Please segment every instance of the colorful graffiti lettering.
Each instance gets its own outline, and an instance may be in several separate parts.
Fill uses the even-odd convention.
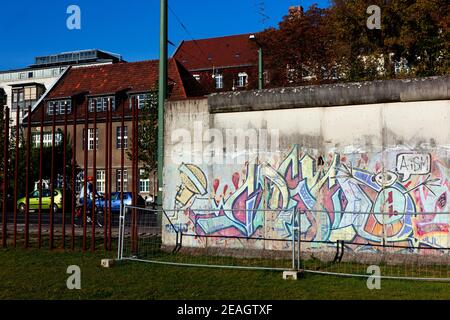
[[[182,164],[179,168],[181,183],[176,194],[174,220],[188,221],[189,229],[199,235],[220,235],[254,237],[263,236],[269,230],[281,238],[290,238],[293,226],[300,226],[301,235],[307,240],[326,241],[344,240],[359,243],[403,243],[420,247],[447,248],[450,225],[449,216],[450,179],[449,169],[437,159],[433,160],[431,154],[398,153],[389,155],[397,162],[390,168],[385,168],[380,154],[341,155],[332,153],[326,160],[321,156],[316,159],[307,153],[302,153],[296,144],[277,167],[266,162],[246,165],[242,172],[230,172],[228,179],[214,178],[209,192],[207,176],[200,167],[190,164]],[[293,221],[294,208],[303,212],[300,221]],[[262,209],[276,211],[276,216],[266,214]],[[221,180],[227,180],[232,183],[222,183]]]

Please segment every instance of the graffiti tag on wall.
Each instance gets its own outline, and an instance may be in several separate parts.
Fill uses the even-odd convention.
[[[448,246],[449,226],[449,212],[450,180],[449,169],[438,159],[432,159],[432,154],[404,153],[390,154],[396,161],[392,168],[385,168],[379,154],[368,154],[348,155],[330,154],[326,160],[301,152],[298,146],[294,146],[277,167],[266,162],[246,165],[241,172],[229,172],[229,177],[218,177],[209,182],[203,169],[193,164],[183,164],[179,167],[180,183],[175,199],[173,221],[186,224],[185,228],[198,235],[214,235],[256,237],[264,237],[269,229],[277,238],[290,239],[293,226],[300,226],[302,238],[313,241],[327,241],[346,240],[360,244],[381,243],[396,243],[425,248],[443,248]],[[299,222],[295,220],[292,213],[295,208],[303,213]],[[275,211],[276,215],[270,215],[262,209]]]

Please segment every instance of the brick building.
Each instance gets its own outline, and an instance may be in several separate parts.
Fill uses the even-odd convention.
[[[76,67],[90,65],[111,64],[124,61],[120,55],[96,49],[91,50],[82,50],[35,57],[35,63],[29,67],[12,70],[0,71],[0,89],[3,89],[6,95],[5,102],[1,107],[8,106],[11,112],[11,133],[14,134],[14,126],[16,125],[17,113],[19,114],[19,124],[27,112],[29,106],[33,107],[43,94],[53,86],[67,69],[70,66]]]
[[[199,81],[203,88],[209,93],[236,90],[245,90],[256,89],[258,81],[258,48],[254,42],[249,39],[250,34],[243,34],[229,36],[187,41],[183,41],[172,56],[176,59],[189,71],[195,79]]]
[[[131,169],[131,161],[126,154],[132,138],[132,115],[131,104],[133,99],[140,109],[151,98],[151,94],[157,86],[159,62],[155,60],[130,63],[123,63],[77,68],[70,68],[60,79],[41,99],[31,111],[31,139],[33,147],[38,147],[40,143],[40,131],[43,126],[43,146],[52,146],[52,125],[54,120],[57,133],[55,139],[56,144],[61,143],[65,119],[67,119],[68,131],[68,137],[76,137],[76,162],[79,167],[84,168],[85,147],[87,148],[88,160],[88,175],[94,175],[93,164],[94,153],[96,154],[97,188],[100,192],[105,192],[105,181],[106,151],[111,145],[112,191],[120,191],[121,163],[122,148],[125,148],[124,175],[124,191],[131,191],[134,182]],[[194,96],[202,95],[202,91],[195,79],[174,59],[170,59],[168,64],[169,100],[184,99]],[[138,186],[142,196],[155,194],[155,175],[148,177],[141,177]],[[107,135],[112,138],[107,147],[107,136],[106,116],[109,106],[111,111],[112,125],[112,131]],[[122,111],[124,115],[124,142],[121,141],[121,131]],[[96,122],[97,134],[94,133],[94,118],[96,114]],[[87,120],[87,141],[85,141],[85,124]],[[94,152],[94,139],[96,135],[96,151]],[[73,125],[76,120],[76,129],[74,133]],[[29,121],[24,117],[24,125]]]

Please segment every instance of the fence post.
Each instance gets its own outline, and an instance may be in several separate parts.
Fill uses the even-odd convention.
[[[297,270],[301,269],[301,221],[301,213],[296,206],[295,210],[297,219]]]
[[[44,156],[43,151],[43,141],[44,131],[45,113],[45,109],[43,106],[41,113],[40,131],[40,135],[39,140],[40,138],[39,147],[39,196],[38,219],[38,247],[40,250],[42,243],[41,235],[42,233],[42,224],[41,220],[42,212],[42,205],[43,183],[43,160]]]
[[[51,153],[52,151],[51,160],[50,186],[51,197],[50,210],[50,237],[49,248],[51,251],[54,247],[54,214],[55,214],[54,210],[55,200],[54,196],[55,190],[55,178],[56,164],[55,160],[56,144],[56,110],[54,110],[52,117],[52,142]],[[28,208],[28,203],[27,206]]]
[[[108,121],[110,138],[109,140],[108,159],[109,168],[108,169],[109,180],[108,191],[108,209],[109,207],[108,214],[108,250],[112,250],[112,239],[111,241],[112,235],[112,211],[111,207],[112,199],[111,201],[112,183],[112,163],[113,135],[113,116],[112,103],[111,105],[109,115],[109,123]]]
[[[104,201],[103,212],[104,210],[103,217],[103,224],[104,250],[106,251],[108,248],[108,241],[107,237],[108,231],[108,216],[109,208],[108,206],[110,194],[108,192],[108,184],[111,183],[108,176],[109,170],[109,154],[110,150],[109,147],[109,143],[110,135],[112,139],[112,133],[109,132],[109,114],[112,104],[112,100],[108,98],[108,103],[105,116],[105,135],[106,139],[105,144],[105,163],[104,178],[105,182],[103,192],[104,190]]]
[[[118,247],[118,254],[117,258],[118,260],[122,260],[123,258],[123,244],[125,235],[124,230],[125,232],[124,224],[125,226],[125,212],[123,204],[123,202],[122,201],[120,205],[119,224],[119,228]]]
[[[14,187],[14,214],[13,218],[14,222],[14,247],[16,247],[17,243],[17,211],[18,189],[18,175],[19,153],[20,141],[19,137],[20,133],[19,130],[20,116],[20,108],[18,108],[16,113],[15,144],[15,157],[14,182],[15,180]]]
[[[88,197],[87,189],[88,167],[88,155],[89,139],[88,141],[89,135],[89,127],[88,123],[89,119],[89,98],[85,103],[85,116],[84,123],[83,140],[84,150],[83,148],[84,155],[83,182],[82,180],[83,192],[83,217],[82,215],[83,223],[83,230],[82,247],[82,251],[84,252],[86,251],[87,219],[87,195]]]
[[[75,211],[77,203],[76,198],[76,166],[77,160],[76,162],[77,142],[76,144],[77,138],[77,104],[73,108],[73,122],[72,145],[72,176],[71,199],[71,208],[72,206],[71,215],[71,249],[74,250],[75,248],[75,216],[76,212]]]
[[[67,123],[68,119],[67,113],[67,106],[66,104],[65,109],[64,116],[64,122],[62,142],[63,144],[63,186],[62,191],[63,189],[62,210],[62,248],[65,249],[66,235],[66,214],[67,200],[66,198],[68,189],[67,186],[67,155],[66,157],[67,149],[67,142],[68,144],[67,133],[68,127]]]
[[[97,119],[97,103],[94,107],[93,131],[94,138],[93,143],[93,157],[92,164],[93,168],[92,169],[93,185],[92,206],[90,214],[91,214],[91,242],[90,251],[93,252],[95,251],[95,236],[97,219],[98,219],[96,212],[97,205],[96,207],[97,197],[97,151],[98,145],[97,140],[99,136],[98,132]]]
[[[27,119],[27,127],[26,150],[26,177],[25,181],[26,185],[25,187],[26,201],[25,224],[25,248],[29,248],[29,211],[30,213],[29,206],[29,199],[30,201],[29,192],[29,186],[30,164],[31,140],[31,104],[28,108]]]
[[[295,254],[296,254],[295,235],[296,231],[295,226],[295,209],[293,209],[292,212],[292,219],[291,223],[292,232],[291,230],[292,238],[292,269],[295,270],[296,268],[296,259]]]
[[[6,211],[7,203],[7,196],[8,182],[7,184],[8,176],[8,159],[9,151],[8,153],[9,143],[9,107],[5,108],[4,139],[4,158],[3,156],[4,163],[3,170],[4,168],[3,175],[3,189],[2,220],[2,244],[3,248],[7,248],[7,209]]]

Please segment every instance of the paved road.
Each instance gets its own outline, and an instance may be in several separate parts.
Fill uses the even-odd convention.
[[[157,217],[153,214],[146,211],[139,211],[138,214],[138,218],[139,224],[143,227],[157,227]],[[30,228],[37,227],[39,223],[38,212],[29,212],[29,222]],[[53,221],[53,226],[62,228],[63,223],[63,212],[59,212],[54,214]],[[44,210],[41,214],[41,225],[45,228],[46,226],[50,226],[50,212]],[[119,225],[119,212],[113,212],[111,224],[113,229],[117,229]],[[17,211],[17,218],[16,216],[17,225],[25,225],[25,215]],[[14,225],[14,212],[8,212],[7,217],[8,229]],[[64,219],[66,227],[70,227],[72,219],[72,212],[66,212]],[[131,225],[131,214],[127,214],[125,223],[126,227]],[[0,224],[2,221],[2,216],[0,213]]]

